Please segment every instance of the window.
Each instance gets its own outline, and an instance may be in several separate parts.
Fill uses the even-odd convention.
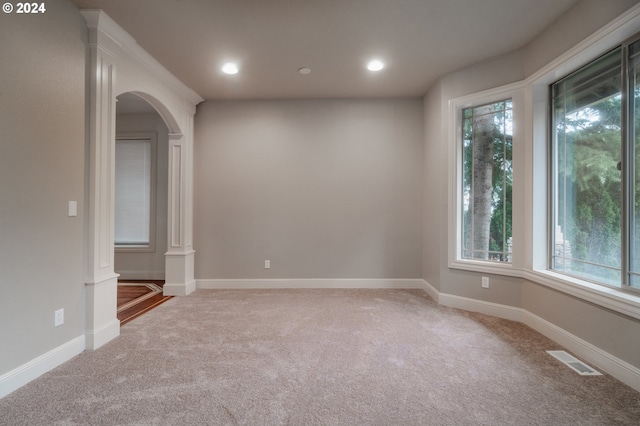
[[[551,270],[605,285],[640,289],[640,223],[638,219],[640,212],[640,186],[638,161],[640,125],[640,88],[637,83],[640,72],[640,41],[630,45],[624,44],[553,84],[551,88],[552,117],[551,178],[552,189]]]
[[[115,244],[117,249],[153,249],[154,221],[155,163],[155,135],[140,135],[138,136],[117,138],[115,148]]]
[[[460,205],[462,209],[461,218],[461,258],[511,263],[512,253],[512,197],[513,175],[512,163],[513,139],[513,114],[512,101],[510,99],[488,104],[462,109],[462,185]]]
[[[629,223],[628,228],[630,232],[628,257],[629,261],[629,286],[640,289],[640,40],[629,47],[629,129],[626,156],[626,174],[628,178],[628,187],[626,191],[629,195],[628,207],[629,215]]]

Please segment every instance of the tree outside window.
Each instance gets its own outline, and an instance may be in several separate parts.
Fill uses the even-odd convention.
[[[461,254],[462,258],[488,261],[511,262],[512,216],[512,159],[513,121],[512,102],[511,99],[464,109],[462,125],[462,164],[462,247]]]

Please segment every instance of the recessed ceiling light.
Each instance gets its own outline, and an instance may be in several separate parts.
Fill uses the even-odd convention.
[[[234,75],[232,74],[237,74],[239,70],[237,64],[231,62],[227,62],[229,63],[225,63],[222,67],[222,70],[224,73]]]
[[[307,67],[302,67],[298,69],[299,74],[303,75],[307,75],[311,73],[311,68]]]
[[[381,60],[375,59],[370,61],[367,65],[367,69],[371,71],[379,71],[383,69],[385,65]]]

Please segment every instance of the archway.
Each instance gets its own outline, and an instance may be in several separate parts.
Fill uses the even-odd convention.
[[[192,171],[193,119],[196,104],[204,100],[173,76],[136,43],[121,27],[100,10],[85,10],[81,13],[86,19],[90,36],[90,72],[88,132],[87,138],[88,182],[86,313],[85,345],[87,349],[96,349],[119,335],[120,325],[116,315],[117,295],[117,275],[114,269],[114,164],[116,126],[116,97],[124,93],[131,93],[143,99],[153,107],[168,127],[167,250],[165,254],[165,295],[185,295],[195,290],[194,267],[194,254],[192,240]]]
[[[169,131],[165,121],[147,101],[133,93],[123,93],[117,97],[116,112],[115,179],[115,241],[114,270],[119,276],[119,281],[128,280],[165,280],[165,254],[167,250],[168,156]]]

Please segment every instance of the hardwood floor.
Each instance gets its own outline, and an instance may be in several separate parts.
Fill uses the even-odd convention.
[[[172,296],[164,296],[161,291],[165,281],[157,280],[122,280],[118,282],[117,306],[118,308],[117,317],[120,321],[121,326],[150,310],[169,300]]]

